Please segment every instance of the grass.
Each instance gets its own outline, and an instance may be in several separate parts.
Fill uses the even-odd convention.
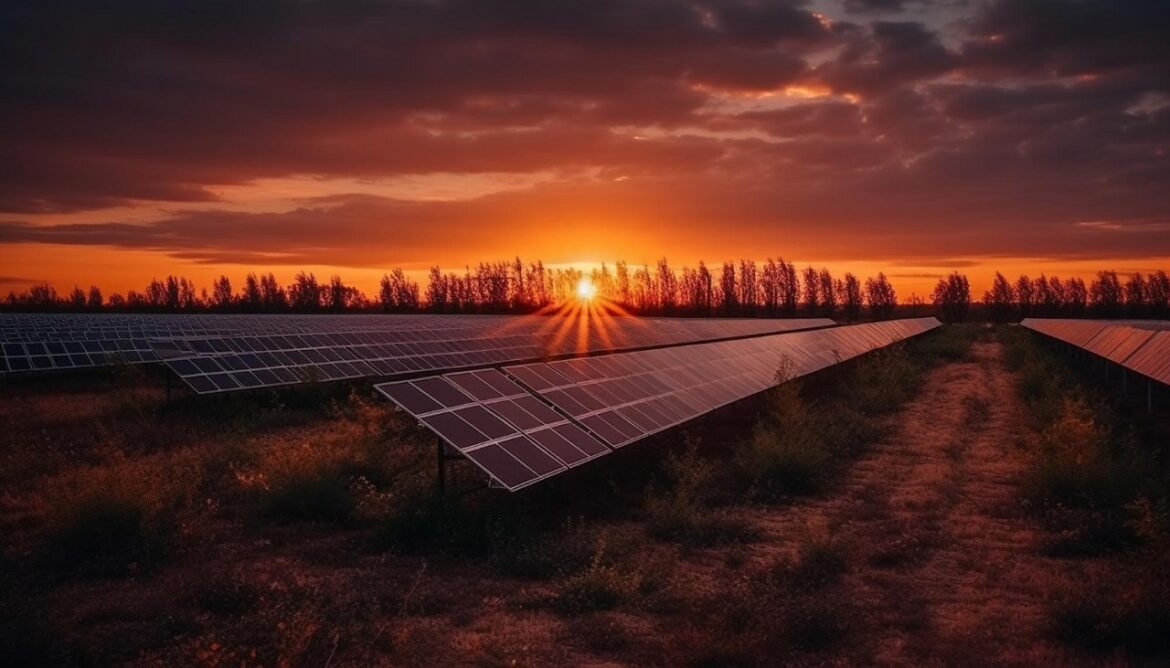
[[[888,427],[885,419],[916,394],[926,369],[939,361],[935,353],[922,353],[920,345],[932,350],[939,345],[927,341],[943,337],[949,342],[940,348],[949,351],[962,350],[964,355],[974,338],[966,334],[956,336],[947,333],[947,328],[917,341],[876,351],[851,364],[836,380],[829,393],[818,401],[808,400],[799,381],[789,380],[771,390],[766,398],[766,412],[757,422],[750,437],[742,442],[735,455],[741,478],[747,481],[752,495],[764,501],[821,492],[840,468],[841,464],[881,436]]]
[[[694,616],[701,621],[690,629],[678,648],[680,661],[699,666],[760,666],[810,663],[810,657],[843,646],[861,622],[841,579],[848,569],[845,548],[822,537],[814,537],[803,543],[794,559],[783,558],[752,572],[726,589],[693,603]]]
[[[754,429],[738,429],[752,414],[712,417],[702,444],[660,440],[518,494],[486,493],[439,500],[433,493],[433,442],[356,389],[329,385],[197,400],[185,397],[132,414],[128,404],[102,410],[102,443],[79,445],[94,466],[41,477],[55,481],[37,518],[4,520],[28,525],[46,554],[67,554],[48,574],[148,572],[149,578],[45,578],[11,549],[17,586],[1,584],[0,616],[11,616],[13,598],[27,596],[40,636],[6,620],[0,624],[4,645],[26,638],[22,656],[60,656],[77,648],[96,663],[163,662],[333,664],[557,663],[595,654],[630,663],[775,665],[823,662],[852,640],[860,622],[848,596],[847,574],[865,561],[822,535],[807,538],[793,556],[772,561],[749,504],[829,490],[852,458],[885,429],[890,414],[916,390],[926,363],[915,350],[917,340],[898,350],[878,352],[807,382],[782,386],[763,403]],[[80,610],[66,609],[61,600],[82,601]],[[43,619],[46,610],[60,610],[59,618]],[[497,640],[482,640],[486,625]]]
[[[684,452],[668,454],[664,464],[664,489],[660,491],[651,489],[644,506],[646,528],[650,536],[660,540],[674,542],[693,547],[706,547],[726,544],[750,542],[760,538],[759,530],[727,509],[709,507],[710,499],[709,489],[715,464],[700,457],[696,444],[690,444]]]
[[[1053,533],[1052,552],[1059,554],[1094,554],[1117,550],[1141,542],[1133,509],[1144,502],[1166,498],[1160,489],[1152,453],[1139,446],[1134,433],[1122,427],[1108,398],[1098,394],[1077,380],[1072,371],[1049,351],[1038,346],[1027,331],[1012,328],[1003,331],[1008,358],[1018,373],[1018,392],[1027,409],[1038,438],[1031,448],[1032,461],[1023,481],[1024,496],[1030,507]]]
[[[1149,553],[1143,555],[1141,567],[1122,573],[1117,582],[1091,584],[1079,591],[1065,593],[1052,609],[1056,634],[1068,644],[1095,652],[1108,653],[1123,649],[1131,655],[1144,658],[1164,657],[1170,653],[1170,579],[1165,578],[1165,568],[1169,565],[1165,553]]]
[[[1018,389],[1038,438],[1029,445],[1033,460],[1021,484],[1026,505],[1047,531],[1047,551],[1066,558],[1108,555],[1110,567],[1103,579],[1061,594],[1051,608],[1052,631],[1067,644],[1102,653],[1164,658],[1170,655],[1170,524],[1164,465],[1164,446],[1153,432],[1140,429],[1141,422],[1124,418],[1125,407],[1091,387],[1076,371],[1039,344],[1030,331],[1007,327],[1001,331],[1006,361],[1018,374]]]
[[[173,469],[164,470],[156,466],[129,463],[114,467],[85,469],[52,481],[42,498],[44,509],[44,548],[48,561],[64,572],[81,572],[100,575],[127,574],[152,568],[173,550],[180,523],[180,516],[190,505],[189,495],[196,472],[190,461],[177,463]]]
[[[576,614],[601,610],[609,610],[634,597],[639,591],[643,583],[642,575],[620,563],[615,563],[605,558],[606,540],[603,534],[598,540],[593,557],[588,566],[564,579],[558,587],[554,605],[560,611],[567,614]]]

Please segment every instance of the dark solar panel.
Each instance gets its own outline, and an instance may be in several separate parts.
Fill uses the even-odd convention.
[[[507,489],[516,490],[610,452],[603,444],[540,401],[497,369],[487,369],[378,385],[377,390],[417,418],[426,426],[466,456]]]
[[[177,367],[175,360],[215,359],[238,380],[251,371],[285,369],[293,370],[289,379],[263,383],[273,385],[320,380],[335,380],[377,376],[387,377],[453,370],[584,353],[687,343],[826,326],[833,323],[825,319],[791,320],[739,319],[735,320],[613,317],[603,322],[595,318],[573,322],[558,316],[409,316],[408,326],[393,330],[376,330],[276,336],[248,335],[216,339],[167,339],[152,342],[154,352],[186,381],[194,374],[189,366]],[[564,323],[571,323],[575,336],[562,336]],[[250,383],[241,382],[240,387],[253,387]]]
[[[939,326],[934,318],[873,323],[712,343],[705,343],[579,359],[505,367],[505,371],[594,433],[611,447],[618,448],[775,385],[777,370],[783,365],[792,377],[805,375]]]
[[[454,373],[375,386],[377,390],[414,416],[509,490],[519,489],[618,448],[778,384],[776,369],[784,359],[792,377],[804,375],[939,326],[937,319],[923,318],[711,343],[704,343],[576,359]]]

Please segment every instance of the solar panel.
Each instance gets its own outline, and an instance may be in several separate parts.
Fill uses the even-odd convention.
[[[1092,353],[1120,365],[1129,370],[1164,384],[1170,384],[1170,321],[1113,321],[1027,318],[1020,322],[1022,326]]]
[[[516,490],[778,384],[776,369],[786,359],[793,376],[804,375],[939,326],[933,317],[661,348],[466,372],[377,385],[376,389],[474,462],[504,488]]]
[[[562,411],[576,420],[616,449],[776,385],[777,371],[783,364],[793,377],[806,375],[938,326],[938,320],[928,318],[919,320],[878,322],[807,332],[797,332],[723,342],[706,343],[594,357],[505,367],[506,371]]]
[[[1124,361],[1123,366],[1132,371],[1157,381],[1163,384],[1170,385],[1170,331],[1158,331]]]
[[[472,316],[417,316],[411,328],[269,336],[247,335],[218,338],[174,339],[151,342],[154,350],[171,369],[199,394],[326,380],[419,375],[428,372],[496,366],[507,363],[577,354],[674,344],[827,326],[833,323],[828,319],[768,320],[758,319],[712,320],[620,317],[605,319],[576,319],[557,316],[518,316],[490,318]],[[428,318],[438,318],[443,327],[434,327]]]
[[[609,453],[609,449],[592,436],[539,400],[498,370],[487,369],[378,385],[376,389],[411,414],[483,470],[502,487],[514,491]]]

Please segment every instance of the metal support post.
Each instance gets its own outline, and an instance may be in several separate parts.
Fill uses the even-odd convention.
[[[446,458],[444,450],[444,441],[440,438],[436,438],[437,454],[437,490],[439,498],[445,498],[446,494]]]

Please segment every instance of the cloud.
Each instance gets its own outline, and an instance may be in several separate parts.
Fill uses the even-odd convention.
[[[201,263],[377,265],[555,250],[555,243],[614,255],[644,247],[648,256],[686,247],[743,256],[773,251],[823,258],[950,258],[976,255],[1062,257],[1170,255],[1170,201],[1163,195],[1170,171],[1170,48],[1162,33],[1170,11],[1163,1],[1107,2],[1103,0],[949,3],[944,11],[922,2],[848,0],[843,17],[814,14],[820,3],[748,0],[551,2],[468,0],[363,3],[257,2],[165,6],[143,0],[101,4],[47,0],[0,9],[0,64],[1,207],[12,221],[0,224],[0,243],[81,245],[156,250]],[[449,174],[470,178],[491,172],[539,185],[440,202],[344,193],[337,183]],[[332,184],[252,210],[229,196],[294,176]],[[155,218],[102,213],[113,207],[166,209]],[[1116,227],[1075,224],[1103,220]]]

